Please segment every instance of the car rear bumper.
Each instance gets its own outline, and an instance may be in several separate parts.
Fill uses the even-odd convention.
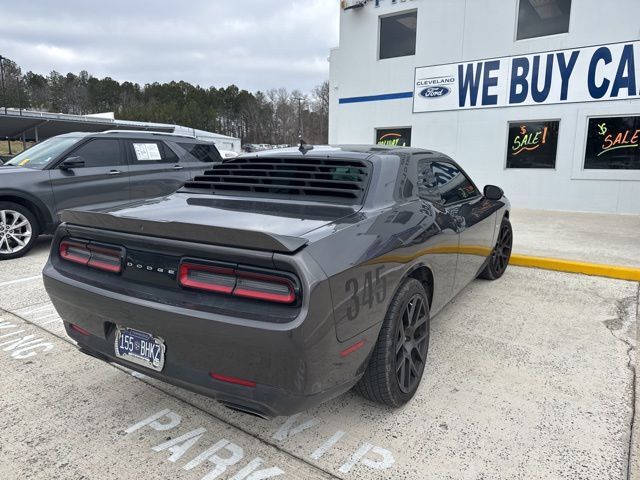
[[[64,275],[48,263],[43,272],[46,290],[64,322],[67,333],[84,352],[110,362],[122,365],[154,378],[212,397],[230,407],[265,417],[288,415],[304,410],[347,391],[360,377],[365,367],[369,348],[362,348],[345,357],[339,353],[349,346],[337,341],[332,315],[310,319],[303,313],[295,321],[285,324],[251,321],[177,307],[108,291]],[[159,373],[116,357],[114,351],[116,326],[134,328],[164,339],[166,348],[164,369]],[[255,382],[255,387],[233,384],[211,378],[211,373]],[[73,323],[90,333],[86,336],[69,327]]]
[[[268,419],[279,416],[287,416],[318,405],[323,402],[331,399],[351,389],[356,380],[350,381],[346,383],[309,396],[296,395],[286,390],[266,385],[258,384],[250,390],[246,387],[229,384],[211,379],[204,383],[192,383],[202,376],[195,372],[190,372],[186,369],[177,367],[172,368],[171,372],[165,371],[161,373],[144,368],[115,357],[112,352],[108,354],[104,353],[109,351],[109,346],[95,337],[85,337],[69,328],[69,323],[65,322],[65,328],[68,335],[78,343],[78,349],[83,353],[106,362],[123,366],[152,378],[213,398],[229,408]]]

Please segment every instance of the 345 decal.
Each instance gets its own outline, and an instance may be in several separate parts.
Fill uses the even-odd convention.
[[[384,267],[380,266],[374,270],[366,271],[362,280],[362,289],[360,289],[360,284],[357,278],[349,278],[345,284],[345,291],[349,296],[349,303],[347,307],[346,313],[348,320],[354,320],[359,314],[362,308],[371,309],[374,304],[379,304],[385,301],[387,293],[386,279],[382,274]]]

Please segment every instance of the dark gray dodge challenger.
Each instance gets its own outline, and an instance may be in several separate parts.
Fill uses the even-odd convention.
[[[109,362],[121,364],[167,382],[211,396],[231,408],[265,417],[293,414],[355,388],[364,397],[396,408],[414,396],[424,371],[429,341],[429,320],[474,278],[496,279],[503,274],[509,262],[512,240],[508,201],[499,187],[487,186],[482,194],[460,166],[442,153],[420,149],[370,146],[304,147],[242,156],[214,166],[172,195],[104,211],[67,211],[56,233],[44,275],[46,289],[65,324],[66,331],[83,352]]]

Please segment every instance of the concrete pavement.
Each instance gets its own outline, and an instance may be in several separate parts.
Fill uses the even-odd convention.
[[[64,334],[60,321],[47,299],[40,280],[32,278],[47,257],[45,248],[28,257],[0,264],[0,370],[0,427],[0,478],[129,478],[133,476],[184,478],[249,478],[259,470],[283,478],[439,479],[625,479],[628,475],[633,411],[637,333],[638,283],[512,267],[499,282],[475,281],[432,321],[429,360],[422,386],[412,402],[400,410],[391,410],[372,404],[351,393],[298,415],[266,421],[228,410],[212,400],[108,365],[76,352]],[[32,350],[9,349],[2,343],[31,334]],[[24,282],[2,286],[2,282],[23,278]]]
[[[511,220],[514,230],[514,252],[520,254],[623,266],[640,267],[640,215],[623,215],[515,209],[511,213]]]
[[[633,413],[632,437],[632,441],[630,445],[630,462],[628,476],[630,480],[640,480],[640,395],[638,391],[640,388],[640,380],[637,378],[640,371],[640,355],[638,352],[638,347],[640,344],[640,283],[639,286],[639,296],[636,305],[636,332],[635,355],[636,364],[635,369],[635,409]]]
[[[121,370],[83,356],[71,345],[5,312],[0,319],[3,334],[20,330],[40,343],[27,350],[1,348],[6,339],[0,339],[3,394],[0,398],[0,422],[2,426],[2,443],[0,447],[0,479],[30,478],[45,479],[155,478],[160,477],[185,478],[267,478],[286,475],[290,478],[321,479],[329,475],[226,423],[219,421],[195,407],[163,393]]]

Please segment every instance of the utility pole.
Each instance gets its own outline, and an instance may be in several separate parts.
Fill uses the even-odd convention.
[[[19,113],[21,117],[22,115],[22,108],[21,89],[21,80],[19,74],[17,77],[16,75],[17,86],[18,92],[17,90],[18,97],[18,101]]]
[[[305,99],[302,97],[296,97],[293,99],[298,101],[298,135],[299,139],[303,139],[303,132],[302,111],[302,101]]]
[[[4,71],[4,64],[3,66],[4,57],[0,55],[0,75],[2,91],[3,99],[4,111],[5,115],[7,115],[7,111],[6,92],[5,88]]]

